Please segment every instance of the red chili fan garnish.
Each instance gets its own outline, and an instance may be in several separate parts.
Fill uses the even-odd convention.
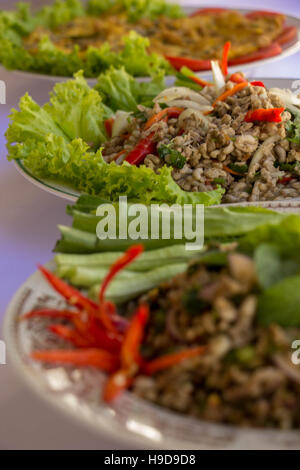
[[[150,375],[178,364],[184,360],[192,358],[204,353],[207,349],[204,345],[180,351],[148,361],[144,360],[141,354],[141,349],[149,316],[149,307],[145,304],[139,305],[127,326],[124,333],[117,328],[115,324],[120,323],[120,318],[116,313],[116,307],[112,302],[105,300],[105,292],[110,283],[118,273],[136,259],[143,251],[143,245],[134,245],[125,252],[111,267],[100,289],[99,304],[91,301],[75,289],[62,281],[44,267],[39,268],[54,289],[62,295],[70,305],[76,305],[80,311],[49,309],[42,309],[30,312],[23,316],[22,319],[46,318],[69,321],[69,325],[58,323],[47,327],[55,335],[72,344],[76,349],[61,349],[41,351],[34,351],[30,356],[35,360],[51,364],[71,365],[78,367],[94,367],[110,374],[103,391],[103,399],[110,402],[118,397],[121,392],[132,386],[136,376],[141,373]]]
[[[248,111],[244,119],[245,122],[253,122],[258,121],[273,122],[278,123],[282,121],[281,114],[284,110],[283,106],[280,108],[275,108],[263,109],[263,108],[250,111]]]

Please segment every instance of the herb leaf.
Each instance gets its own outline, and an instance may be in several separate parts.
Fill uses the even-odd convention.
[[[169,145],[161,145],[158,149],[158,153],[160,157],[161,158],[165,160],[167,156],[169,160],[169,162],[173,167],[180,169],[184,166],[186,162],[186,158],[178,151],[172,148],[170,143]]]

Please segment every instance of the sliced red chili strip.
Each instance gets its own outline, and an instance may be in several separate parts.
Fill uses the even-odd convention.
[[[31,357],[36,360],[48,363],[69,364],[81,367],[88,366],[94,367],[110,373],[115,371],[119,365],[119,358],[106,351],[94,348],[79,350],[57,350],[35,351],[31,354]]]
[[[120,370],[115,373],[109,377],[104,387],[103,394],[103,400],[109,403],[116,399],[120,394],[131,386],[133,382],[134,378],[128,375],[128,370]]]
[[[80,348],[94,347],[95,346],[94,342],[90,342],[85,339],[75,330],[71,328],[64,325],[59,324],[49,325],[48,329],[53,333],[65,340],[70,342],[77,347]]]
[[[257,86],[264,87],[265,89],[265,84],[261,81],[253,81],[249,83],[253,86]]]
[[[155,150],[156,145],[153,139],[155,134],[151,133],[150,135],[138,142],[138,143],[134,149],[128,154],[125,160],[129,163],[133,165],[138,165],[143,162],[147,155],[148,155],[154,152]]]
[[[148,320],[149,314],[149,309],[148,305],[140,305],[134,315],[125,334],[125,335],[121,351],[121,364],[123,368],[129,368],[140,361],[140,347],[144,336],[144,332],[146,324]]]
[[[284,110],[283,106],[282,108],[273,108],[265,109],[261,108],[261,109],[252,110],[248,111],[244,119],[245,122],[253,122],[258,121],[273,122],[277,123],[282,121],[281,114]]]
[[[63,281],[50,271],[44,267],[39,265],[38,267],[44,276],[54,289],[66,299],[69,304],[75,306],[80,309],[83,309],[91,313],[96,313],[98,309],[98,305],[94,302],[86,297],[80,292]]]
[[[143,365],[142,370],[145,374],[150,375],[178,364],[184,360],[192,358],[204,354],[208,348],[205,346],[200,346],[181,351],[171,354],[166,355],[152,360],[148,362]]]
[[[221,64],[221,69],[224,77],[226,77],[228,74],[228,57],[231,46],[231,42],[229,41],[227,41],[224,46],[223,49]]]
[[[27,313],[20,317],[20,320],[25,320],[33,318],[40,318],[40,317],[56,319],[60,318],[72,320],[74,316],[76,317],[80,315],[80,312],[77,312],[68,310],[46,309],[38,309],[40,310],[35,310]]]
[[[281,184],[287,184],[292,180],[296,178],[292,176],[287,176],[285,177],[284,177],[278,180],[278,183]]]
[[[104,301],[105,292],[108,286],[117,274],[128,265],[132,263],[143,251],[143,245],[134,245],[128,249],[111,267],[101,286],[99,296],[99,300],[100,318],[102,322],[109,331],[117,332],[116,328],[113,323],[113,318],[115,311],[112,311],[114,308],[113,304]]]

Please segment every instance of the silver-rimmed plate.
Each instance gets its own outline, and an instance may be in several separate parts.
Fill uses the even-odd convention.
[[[229,67],[229,71],[233,72],[238,70],[240,71],[244,71],[286,58],[294,54],[300,50],[300,18],[290,15],[286,15],[286,26],[296,26],[298,30],[298,35],[294,40],[282,47],[282,52],[276,56],[268,58],[257,60],[244,64]],[[35,79],[40,79],[45,82],[48,82],[49,86],[59,81],[64,81],[70,79],[70,77],[54,76],[17,70],[13,70],[9,72],[14,76],[14,80]],[[226,6],[226,8],[235,10],[245,14],[253,11],[257,11],[257,9],[251,9],[237,8]],[[185,5],[182,7],[186,13],[190,14],[199,9],[198,7]],[[206,76],[210,73],[209,71],[197,72],[197,76]],[[151,79],[148,77],[139,77],[138,81],[147,81]],[[173,76],[166,76],[167,83],[171,83],[173,80]],[[96,82],[96,79],[88,79],[88,83],[93,86]],[[213,7],[217,5],[201,5],[201,8]],[[3,66],[0,66],[0,73],[6,71]],[[285,14],[282,10],[281,14]]]
[[[20,288],[13,298],[6,312],[4,327],[4,336],[8,350],[8,359],[20,378],[29,386],[31,390],[63,416],[67,416],[77,421],[83,428],[87,427],[99,436],[99,441],[103,435],[131,448],[186,449],[300,449],[300,433],[296,431],[285,431],[266,429],[248,429],[211,423],[181,415],[139,399],[132,392],[127,392],[110,407],[101,400],[101,390],[105,377],[101,372],[81,369],[43,366],[32,361],[29,355],[32,348],[45,346],[48,340],[45,328],[42,328],[40,323],[36,330],[28,328],[28,323],[18,321],[19,316],[37,306],[52,307],[62,306],[61,300],[46,283],[39,272],[35,272]],[[50,262],[49,267],[54,267]]]

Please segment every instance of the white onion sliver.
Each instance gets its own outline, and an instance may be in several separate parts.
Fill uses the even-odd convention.
[[[200,104],[204,104],[209,105],[210,101],[205,97],[199,93],[186,87],[172,87],[166,89],[158,95],[158,96],[154,98],[153,102],[163,103],[161,102],[167,103],[171,100],[175,99],[184,98],[188,98],[192,101],[196,102]]]
[[[248,171],[248,175],[250,178],[254,176],[255,170],[255,165],[259,163],[263,156],[265,151],[266,151],[268,146],[273,144],[277,141],[281,139],[279,135],[273,135],[266,139],[259,147],[254,154],[250,163]]]
[[[293,105],[300,106],[300,98],[299,98],[293,93],[289,90],[287,89],[271,88],[270,90],[269,88],[269,93],[277,96],[282,100],[286,107],[291,104]]]
[[[217,93],[220,94],[221,90],[225,87],[225,80],[218,61],[214,60],[212,60],[211,63],[211,65],[213,77],[214,82]]]
[[[132,120],[131,113],[129,112],[121,111],[117,111],[114,122],[112,128],[112,137],[115,137],[121,135],[127,130],[130,123],[131,118]]]
[[[188,100],[178,99],[179,100],[174,100],[169,102],[169,105],[178,107],[195,109],[196,110],[205,112],[208,111],[212,111],[213,109],[213,107],[212,106],[200,104],[193,101]]]
[[[203,115],[203,113],[198,110],[192,109],[193,108],[188,108],[181,113],[178,119],[178,125],[181,126],[184,120],[188,118],[193,115],[199,116],[203,122],[205,128],[207,128],[209,124],[209,118]]]

